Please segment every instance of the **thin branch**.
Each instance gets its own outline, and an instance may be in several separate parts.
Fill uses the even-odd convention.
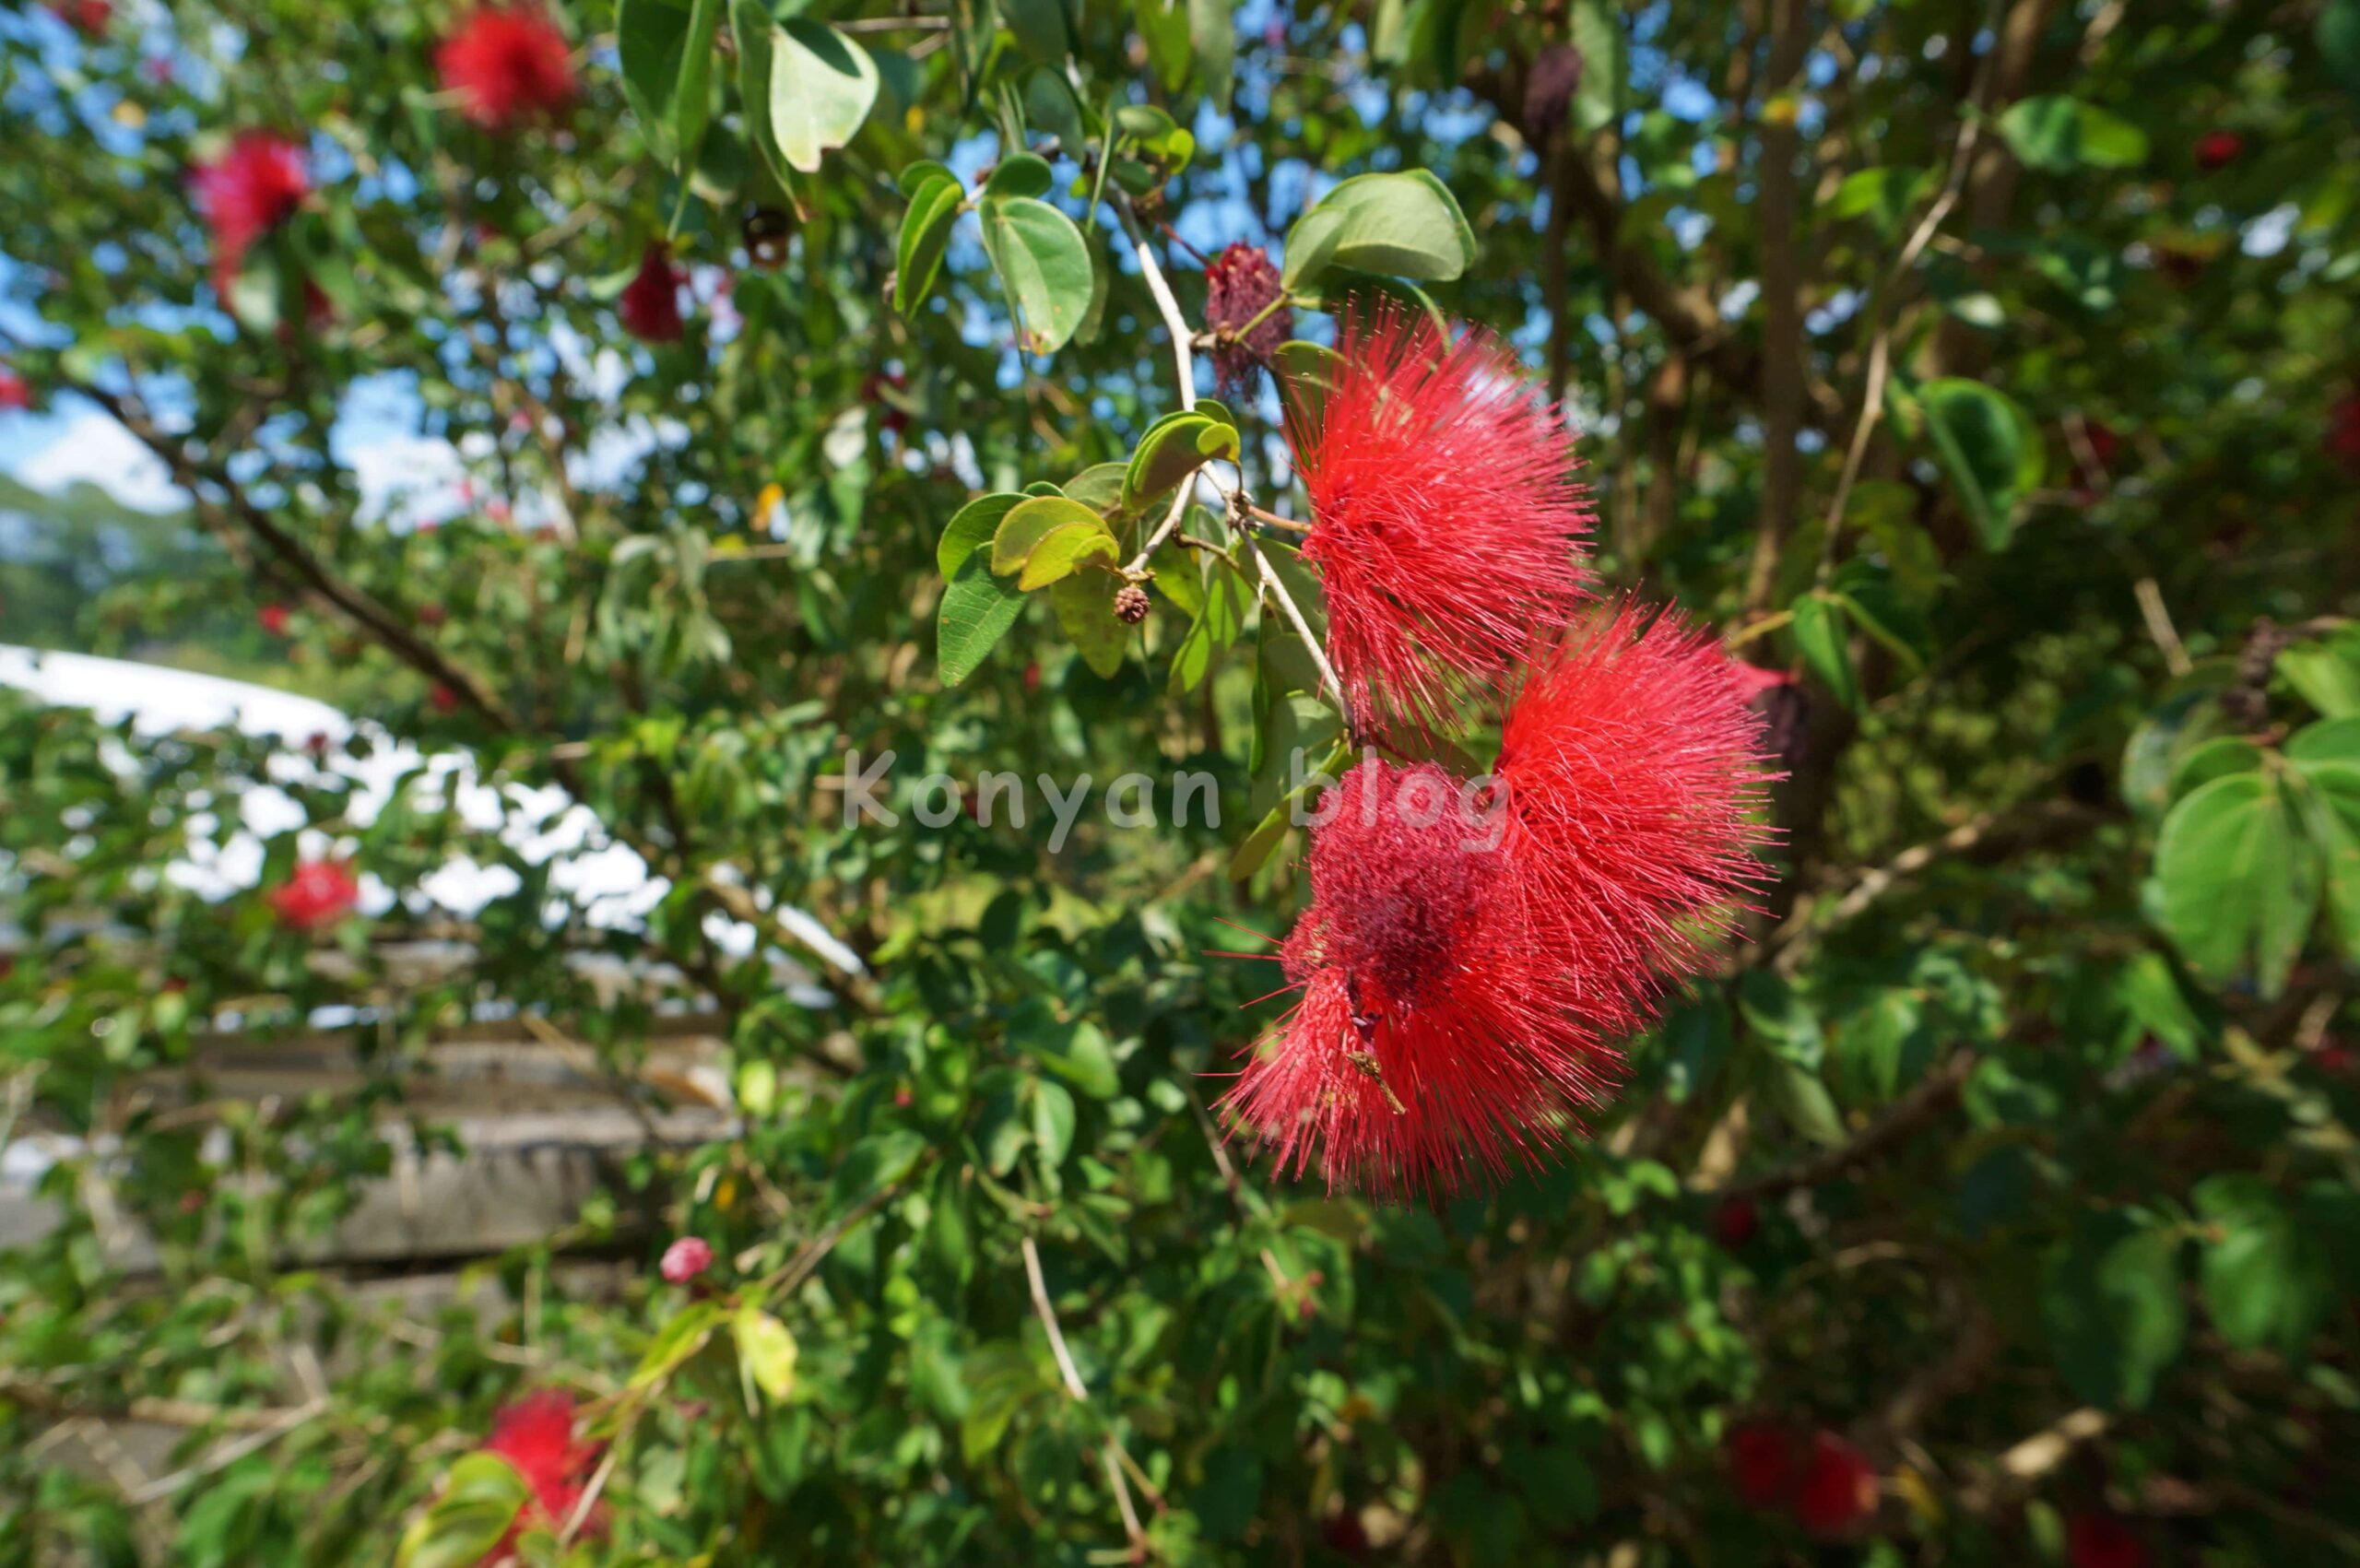
[[[212,1451],[202,1460],[142,1485],[129,1494],[129,1502],[143,1505],[165,1499],[188,1485],[225,1468],[322,1414],[329,1408],[327,1400],[315,1399],[275,1416],[268,1423]]]
[[[1032,1304],[1045,1330],[1068,1395],[1076,1404],[1087,1405],[1090,1397],[1074,1362],[1048,1295],[1036,1245],[1029,1234],[1021,1239],[1021,1247]],[[1144,1553],[1145,1535],[1124,1473],[1123,1462],[1128,1458],[1112,1430],[1108,1431],[1102,1451],[1103,1465],[1136,1558]]]
[[[1197,399],[1192,345],[1194,336],[1127,197],[1117,192],[1111,194],[1118,216],[1173,341],[1175,373],[1184,408],[1194,408]],[[1304,640],[1342,719],[1347,735],[1356,749],[1361,743],[1344,689],[1318,637],[1268,560],[1252,530],[1241,530],[1248,553],[1253,557],[1260,582]],[[1199,470],[1231,506],[1273,519],[1246,501],[1242,485],[1226,489],[1212,469]]]
[[[1874,1155],[1941,1114],[1952,1103],[1980,1058],[1975,1051],[1961,1049],[1887,1107],[1870,1125],[1841,1146],[1759,1175],[1732,1182],[1713,1190],[1733,1196],[1772,1196],[1825,1182]]]

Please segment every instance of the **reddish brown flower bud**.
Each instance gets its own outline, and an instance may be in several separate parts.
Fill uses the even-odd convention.
[[[1729,1432],[1724,1446],[1731,1482],[1742,1503],[1757,1511],[1766,1511],[1782,1505],[1791,1491],[1803,1448],[1799,1434],[1783,1425],[1759,1421],[1742,1423]]]
[[[1546,144],[1564,120],[1571,99],[1578,88],[1584,71],[1584,59],[1578,49],[1562,42],[1543,50],[1532,64],[1527,80],[1521,124],[1528,139],[1539,147]]]
[[[268,894],[268,902],[285,927],[308,933],[335,924],[357,905],[360,890],[358,881],[345,864],[332,861],[309,861],[297,866],[288,881]]]
[[[1875,1470],[1864,1455],[1837,1434],[1822,1430],[1814,1437],[1798,1480],[1793,1506],[1797,1518],[1808,1531],[1823,1536],[1841,1535],[1872,1514],[1878,1505],[1879,1487]]]
[[[2243,137],[2234,131],[2215,130],[2207,133],[2197,140],[2194,151],[2195,161],[2201,169],[2208,172],[2219,171],[2238,159],[2244,150]]]
[[[2123,1521],[2109,1514],[2079,1514],[2067,1522],[2067,1561],[2070,1568],[2145,1568],[2151,1559],[2142,1539]]]
[[[1257,366],[1267,369],[1280,346],[1292,334],[1292,308],[1268,309],[1281,297],[1281,276],[1262,248],[1233,242],[1207,266],[1207,325],[1214,334],[1241,333],[1239,341],[1214,349],[1214,360],[1221,385],[1235,392],[1248,389]]]
[[[1114,601],[1114,614],[1125,625],[1136,625],[1144,620],[1150,613],[1150,601],[1145,590],[1136,584],[1127,584],[1116,592]]]
[[[1758,1208],[1751,1199],[1742,1196],[1732,1196],[1724,1199],[1716,1208],[1713,1218],[1714,1233],[1722,1245],[1732,1250],[1742,1248],[1752,1242],[1759,1229]]]
[[[659,1265],[660,1276],[669,1283],[683,1284],[702,1274],[713,1264],[714,1253],[709,1244],[698,1237],[683,1237],[673,1242],[663,1254]]]
[[[674,343],[683,336],[683,320],[678,297],[682,277],[671,260],[668,246],[662,241],[651,241],[643,250],[640,269],[620,296],[618,308],[623,325],[633,336],[649,343]]]
[[[437,681],[429,689],[429,701],[436,712],[444,714],[454,713],[460,707],[461,700],[456,690],[446,683]]]

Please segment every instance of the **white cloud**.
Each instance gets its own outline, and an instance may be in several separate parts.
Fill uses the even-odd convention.
[[[171,481],[165,464],[109,417],[96,412],[82,412],[68,419],[49,444],[21,460],[15,468],[17,478],[36,489],[57,490],[84,480],[100,485],[124,505],[146,511],[171,511],[185,503],[185,494]]]

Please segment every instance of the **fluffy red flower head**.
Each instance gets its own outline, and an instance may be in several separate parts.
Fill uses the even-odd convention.
[[[357,906],[360,885],[345,864],[332,861],[306,861],[298,866],[286,882],[270,893],[267,899],[282,925],[298,931],[313,931],[334,924]]]
[[[2355,477],[2360,477],[2360,394],[2354,394],[2342,398],[2331,410],[2330,430],[2325,442],[2327,454]]]
[[[1755,854],[1770,836],[1758,819],[1762,786],[1772,777],[1761,754],[1761,726],[1719,642],[1667,610],[1658,617],[1629,602],[1596,610],[1541,652],[1506,708],[1495,772],[1509,808],[1503,852],[1522,867],[1528,917],[1568,956],[1570,1006],[1610,1038],[1641,1028],[1663,991],[1704,969],[1710,939],[1731,933],[1731,917],[1764,874]]]
[[[669,1244],[660,1259],[659,1271],[666,1282],[677,1284],[685,1283],[704,1272],[712,1264],[714,1256],[712,1246],[701,1238],[682,1237]]]
[[[639,270],[620,297],[619,312],[625,328],[636,338],[654,344],[679,341],[683,334],[683,321],[678,298],[682,277],[671,260],[668,245],[660,241],[651,241],[645,247]]]
[[[1823,1536],[1840,1535],[1873,1513],[1878,1505],[1879,1485],[1874,1468],[1860,1452],[1835,1432],[1823,1431],[1816,1433],[1798,1476],[1792,1501],[1796,1518],[1808,1531]]]
[[[537,1510],[538,1521],[553,1528],[562,1527],[580,1503],[584,1475],[598,1453],[596,1444],[574,1443],[574,1406],[570,1395],[545,1389],[502,1409],[482,1448],[508,1461],[526,1481],[534,1495],[506,1536],[481,1562],[498,1562],[507,1556],[516,1537]]]
[[[1331,655],[1355,718],[1373,733],[1428,732],[1446,724],[1469,690],[1497,687],[1519,661],[1534,633],[1565,624],[1586,594],[1579,538],[1593,522],[1585,488],[1575,479],[1574,441],[1559,412],[1528,383],[1508,347],[1478,331],[1451,343],[1433,323],[1386,303],[1346,310],[1325,396],[1294,404],[1288,416],[1288,439],[1314,513],[1304,553],[1318,567],[1327,594]]]
[[[11,370],[0,366],[0,411],[23,411],[30,408],[32,405],[31,387],[24,377]]]
[[[461,704],[457,691],[446,683],[438,681],[431,685],[428,695],[430,703],[438,713],[447,714],[455,713]]]
[[[48,8],[62,20],[87,37],[97,37],[105,33],[111,25],[112,10],[112,0],[56,0]]]
[[[1217,371],[1223,388],[1240,392],[1250,388],[1256,367],[1268,367],[1279,347],[1292,335],[1292,310],[1282,305],[1264,315],[1283,292],[1280,274],[1263,249],[1238,242],[1228,246],[1207,266],[1206,327],[1215,333],[1240,332],[1240,341],[1213,352]]]
[[[2109,1514],[2082,1514],[2070,1519],[2066,1527],[2068,1568],[2146,1568],[2150,1557],[2142,1539],[2124,1521]]]
[[[1600,611],[1549,645],[1507,707],[1493,808],[1438,767],[1363,763],[1323,799],[1310,850],[1311,903],[1282,949],[1288,979],[1304,993],[1274,1039],[1257,1048],[1224,1104],[1298,1173],[1318,1154],[1329,1180],[1392,1196],[1413,1188],[1443,1193],[1544,1156],[1620,1078],[1619,1041],[1646,1024],[1662,990],[1703,967],[1707,941],[1758,878],[1759,727],[1718,644],[1667,615],[1646,629],[1634,606]]]
[[[273,603],[262,606],[255,614],[258,626],[269,635],[282,637],[288,635],[291,623],[291,610],[283,604]]]
[[[1716,1207],[1712,1221],[1714,1234],[1723,1246],[1734,1250],[1747,1246],[1759,1232],[1759,1210],[1752,1199],[1742,1196],[1730,1196]]]
[[[2243,137],[2236,132],[2225,130],[2213,130],[2200,137],[2195,147],[2195,162],[2205,171],[2216,171],[2233,162],[2241,156],[2244,149]]]
[[[266,132],[251,131],[240,134],[218,160],[197,167],[193,180],[200,211],[214,233],[217,288],[224,291],[234,279],[252,243],[291,216],[308,193],[309,183],[301,147]]]
[[[481,8],[466,17],[438,49],[435,61],[444,89],[456,96],[466,116],[490,130],[506,131],[537,115],[558,115],[573,101],[577,88],[566,37],[537,5],[522,5]]]
[[[1748,1421],[1730,1430],[1725,1442],[1726,1457],[1733,1487],[1746,1505],[1761,1512],[1783,1505],[1791,1492],[1801,1456],[1801,1443],[1793,1429],[1767,1421]]]
[[[1257,1049],[1223,1104],[1286,1169],[1301,1173],[1317,1155],[1328,1181],[1393,1197],[1416,1189],[1442,1195],[1543,1158],[1569,1114],[1602,1099],[1619,1064],[1611,1050],[1564,1015],[1560,955],[1522,923],[1517,867],[1494,850],[1500,829],[1459,782],[1431,763],[1401,769],[1373,760],[1354,769],[1322,801],[1310,851],[1311,903],[1282,948],[1287,976],[1304,994],[1273,1039]]]

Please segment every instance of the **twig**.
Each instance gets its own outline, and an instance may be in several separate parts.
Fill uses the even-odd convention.
[[[1183,407],[1194,408],[1197,399],[1192,345],[1194,336],[1127,196],[1116,191],[1111,194],[1119,218],[1173,341],[1175,373]],[[1357,749],[1361,743],[1345,690],[1319,640],[1267,558],[1252,530],[1241,530],[1248,552],[1253,558],[1262,584],[1304,640],[1342,719],[1347,736]],[[1227,489],[1210,470],[1201,471],[1230,505],[1286,525],[1289,521],[1262,513],[1245,501],[1242,484]]]
[[[1034,1241],[1028,1235],[1021,1239],[1021,1247],[1032,1303],[1045,1330],[1068,1395],[1077,1404],[1087,1405],[1090,1397],[1074,1362],[1049,1297]],[[1143,1554],[1145,1537],[1121,1464],[1127,1457],[1116,1436],[1109,1430],[1101,1455],[1135,1557]]]
[[[1870,1124],[1845,1144],[1774,1171],[1710,1189],[1732,1196],[1756,1197],[1778,1194],[1824,1182],[1886,1148],[1943,1112],[1954,1099],[1980,1058],[1973,1050],[1960,1050],[1889,1105]]]
[[[896,1181],[879,1187],[823,1230],[793,1258],[757,1286],[755,1293],[765,1300],[789,1293],[806,1280],[842,1237],[901,1191],[904,1182]]]
[[[315,1399],[279,1414],[268,1424],[217,1448],[200,1461],[142,1485],[129,1494],[129,1502],[143,1505],[163,1500],[191,1483],[230,1466],[327,1410],[327,1400]]]
[[[2134,595],[2149,634],[2164,656],[2167,670],[2176,678],[2187,676],[2193,669],[2192,662],[2177,631],[2155,578],[2150,575],[2142,577],[2134,584]]]

